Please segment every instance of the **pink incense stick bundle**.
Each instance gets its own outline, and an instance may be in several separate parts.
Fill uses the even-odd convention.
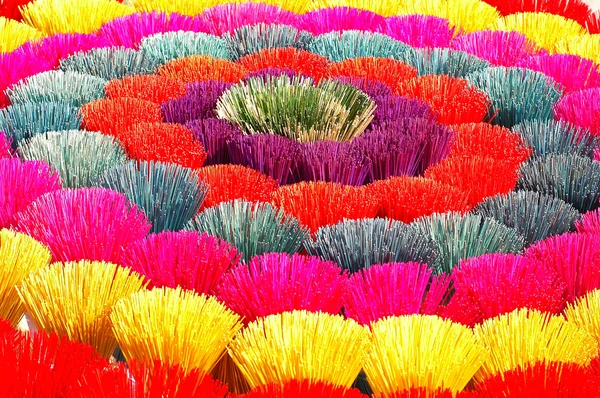
[[[121,261],[122,265],[129,267],[149,278],[151,287],[168,287],[175,288],[179,286],[188,290],[193,290],[200,294],[212,294],[225,273],[239,262],[240,257],[237,253],[237,249],[226,242],[208,234],[189,231],[180,231],[176,232],[164,232],[150,235],[146,238],[129,244],[126,248]]]
[[[501,66],[515,66],[518,62],[528,58],[533,55],[544,53],[544,51],[537,48],[537,44],[523,35],[514,31],[510,32],[498,31],[478,31],[456,37],[451,44],[451,48],[471,54],[488,61],[494,65]]]
[[[347,287],[347,274],[332,262],[322,260],[317,257],[302,256],[297,254],[290,255],[283,253],[269,253],[252,258],[248,264],[241,264],[225,275],[216,293],[217,298],[222,301],[240,315],[244,316],[244,321],[248,323],[253,321],[257,318],[288,311],[299,310],[337,314],[342,310],[342,298]]]
[[[535,309],[554,314],[563,310],[566,285],[555,270],[550,268],[540,261],[531,258],[509,254],[490,254],[461,261],[460,267],[455,268],[452,274],[453,287],[455,292],[449,304],[442,313],[452,320],[470,326],[483,322],[487,319],[511,312],[516,309],[524,308]]]
[[[579,221],[577,221],[575,225],[578,232],[580,233],[598,235],[600,236],[600,209],[590,211],[584,214]]]
[[[249,2],[240,4],[236,3],[221,4],[206,10],[204,13],[199,16],[200,20],[208,26],[208,33],[219,36],[227,32],[231,32],[245,25],[254,25],[259,23],[274,24],[279,24],[295,26],[297,23],[298,15],[276,6],[257,2]]]
[[[447,297],[450,279],[447,275],[433,276],[433,271],[425,264],[413,262],[407,263],[391,263],[371,266],[351,275],[347,292],[344,297],[344,310],[347,317],[366,325],[386,317],[417,314],[435,315]]]
[[[115,19],[103,25],[99,32],[99,35],[106,38],[113,46],[138,49],[143,38],[158,33],[162,33],[172,31],[180,31],[205,32],[209,30],[204,22],[199,19],[175,13],[168,14],[160,12],[155,11],[148,13],[138,13],[129,15]]]
[[[63,262],[80,260],[105,261],[119,264],[125,246],[146,236],[151,227],[145,215],[136,207],[130,203],[124,195],[108,189],[95,188],[57,190],[40,197],[15,216],[14,223],[17,231],[25,233],[49,247],[55,261]]]
[[[554,108],[554,117],[558,120],[563,120],[588,129],[596,135],[600,135],[600,88],[592,88],[584,90],[578,91],[565,95],[556,104]]]
[[[534,56],[518,62],[516,66],[522,67],[541,72],[550,77],[560,84],[566,93],[577,91],[582,89],[600,86],[600,72],[597,65],[591,60],[580,57],[576,55],[558,54],[544,54]]]
[[[315,10],[299,16],[296,26],[298,29],[310,32],[315,35],[320,35],[334,31],[357,30],[363,31],[385,33],[386,27],[386,21],[384,17],[380,15],[368,10],[349,7],[333,7]]]
[[[387,18],[385,33],[395,39],[403,42],[413,47],[449,47],[451,41],[456,30],[450,26],[448,20],[436,16],[414,15],[408,15],[406,16],[396,16]]]
[[[12,145],[11,139],[5,135],[5,133],[0,131],[0,159],[5,159],[10,158],[13,156]]]
[[[41,196],[45,194],[62,188],[62,182],[59,173],[42,161],[27,161],[23,162],[19,159],[15,158],[0,160],[0,228],[10,227],[17,213],[25,209],[32,202]]]
[[[18,51],[26,55],[27,59],[35,58],[36,62],[31,64],[35,64],[39,61],[44,61],[41,63],[47,63],[51,66],[47,70],[59,66],[61,60],[66,58],[71,55],[81,51],[82,52],[98,48],[110,47],[111,43],[102,35],[90,34],[67,33],[63,34],[59,34],[46,37],[38,41],[30,42],[23,45]]]
[[[5,92],[7,88],[30,76],[53,69],[53,65],[49,62],[42,58],[37,59],[34,63],[29,55],[19,49],[10,53],[6,53],[0,54],[0,109],[11,104]]]
[[[525,252],[525,256],[541,261],[549,267],[555,270],[567,286],[566,297],[567,302],[571,302],[592,290],[600,288],[600,235],[569,233],[548,238],[533,245]]]

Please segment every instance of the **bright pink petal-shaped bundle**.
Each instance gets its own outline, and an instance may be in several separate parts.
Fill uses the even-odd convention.
[[[0,159],[3,159],[12,158],[13,155],[11,139],[5,135],[5,133],[0,131]]]
[[[455,31],[446,19],[434,16],[416,15],[408,15],[406,16],[396,16],[387,18],[385,33],[395,39],[403,42],[413,47],[448,47],[454,35]]]
[[[385,17],[368,10],[349,7],[333,7],[315,10],[299,16],[296,26],[298,29],[310,32],[315,35],[319,35],[335,31],[355,30],[385,33],[386,25]]]
[[[579,221],[577,221],[575,225],[578,232],[583,233],[598,235],[600,236],[600,209],[597,209],[584,214]]]
[[[108,189],[96,188],[83,188],[81,189],[65,189],[52,192],[40,197],[15,216],[14,223],[17,231],[26,233],[48,246],[52,253],[54,261],[64,262],[81,260],[104,261],[119,264],[125,246],[132,242],[144,238],[151,228],[145,215],[136,207],[130,203],[124,195]]]
[[[62,185],[60,174],[45,163],[41,161],[27,161],[23,162],[17,158],[0,160],[0,229],[9,226],[13,221],[16,214],[24,209],[32,202],[46,193],[61,189]]]
[[[452,279],[454,294],[448,306],[443,310],[443,314],[454,321],[470,326],[480,323],[487,319],[511,312],[516,309],[525,308],[534,309],[555,314],[561,311],[565,304],[564,300],[566,285],[555,270],[550,268],[540,261],[531,258],[509,254],[490,254],[462,261],[459,267],[455,268],[452,274]]]
[[[223,398],[227,392],[227,387],[220,382],[212,379],[210,375],[204,375],[198,370],[185,371],[180,365],[168,366],[157,360],[153,361],[151,365],[132,359],[126,365],[122,363],[108,367],[101,365],[88,367],[79,382],[71,386],[64,398],[78,398],[82,397],[91,398],[160,398],[164,397],[175,398]]]
[[[175,288],[179,286],[188,290],[193,290],[200,294],[212,294],[225,273],[239,262],[239,256],[236,248],[224,241],[204,233],[186,231],[164,232],[150,235],[146,238],[135,242],[127,246],[120,263],[146,276],[151,280],[150,285],[154,287],[168,287]]]
[[[6,95],[5,90],[21,80],[33,75],[50,70],[54,67],[49,62],[42,58],[36,58],[34,63],[30,56],[23,51],[19,49],[10,53],[4,53],[0,54],[0,108],[10,105],[10,101]]]
[[[347,274],[332,262],[324,261],[316,257],[303,256],[296,254],[290,255],[283,253],[268,253],[251,259],[248,264],[241,264],[225,275],[217,290],[216,296],[237,313],[243,316],[245,322],[249,323],[260,317],[295,310],[305,310],[313,312],[323,312],[333,314],[338,314],[342,307],[342,299],[347,286]]]
[[[600,87],[600,72],[597,65],[591,60],[574,55],[559,54],[545,55],[534,56],[518,62],[516,66],[522,67],[541,72],[558,82],[567,93],[590,87]]]
[[[385,317],[417,314],[434,315],[447,297],[450,279],[447,275],[433,276],[433,271],[425,264],[413,262],[407,263],[392,263],[372,266],[351,275],[349,285],[344,298],[344,310],[347,317],[366,325]]]
[[[86,344],[70,341],[55,334],[47,334],[39,331],[34,334],[24,333],[14,334],[9,331],[0,335],[0,371],[2,375],[2,381],[0,385],[0,397],[11,397],[33,398],[42,397],[63,397],[70,387],[77,384],[88,366],[107,366],[108,362],[99,358],[92,347]]]
[[[546,265],[554,269],[567,285],[566,300],[570,302],[592,290],[600,288],[600,235],[569,233],[548,238],[529,247],[525,254],[528,257],[542,261]]]
[[[119,46],[138,49],[143,38],[154,34],[180,30],[198,32],[206,32],[208,29],[205,23],[198,18],[195,18],[175,13],[168,14],[160,12],[154,11],[150,13],[138,13],[129,15],[115,19],[103,25],[99,32],[99,35],[106,38],[112,46]]]
[[[367,396],[362,394],[358,389],[348,389],[319,381],[317,382],[305,380],[301,381],[292,380],[283,385],[275,384],[269,384],[257,388],[242,396],[245,398],[278,398],[282,397],[291,398],[366,398]]]
[[[36,62],[41,60],[43,63],[47,63],[51,66],[47,70],[57,67],[60,63],[60,60],[78,52],[84,52],[92,49],[108,47],[112,44],[103,36],[94,34],[66,33],[49,36],[34,42],[28,42],[19,49],[28,59],[35,58]]]
[[[554,108],[554,117],[558,120],[563,120],[588,129],[595,135],[600,135],[600,88],[591,88],[585,90],[577,91],[566,95],[560,100],[556,104]]]
[[[498,31],[478,31],[456,37],[451,44],[451,48],[471,54],[488,61],[493,65],[510,67],[515,66],[518,62],[528,58],[533,55],[543,52],[537,48],[537,44],[524,35],[514,31],[510,32]]]
[[[255,2],[248,2],[246,3],[237,3],[221,4],[206,10],[199,17],[208,27],[208,33],[219,36],[224,33],[232,31],[246,25],[254,25],[259,23],[274,24],[279,24],[295,26],[297,23],[298,15],[279,7],[267,4]]]

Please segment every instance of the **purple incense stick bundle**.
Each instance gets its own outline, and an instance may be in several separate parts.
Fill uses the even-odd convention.
[[[386,26],[386,21],[384,17],[380,15],[368,10],[349,7],[334,7],[315,10],[299,16],[296,27],[301,30],[308,31],[315,35],[319,35],[335,31],[355,30],[384,33]]]
[[[296,160],[300,154],[301,146],[297,141],[282,136],[267,134],[257,134],[255,135],[239,135],[232,138],[227,142],[227,147],[231,161],[230,163],[243,165],[249,167],[275,179],[279,185],[289,184],[294,182],[292,174],[292,167]]]
[[[227,32],[231,32],[245,25],[254,25],[259,23],[274,24],[279,24],[297,26],[298,15],[273,5],[253,2],[239,4],[221,4],[206,10],[198,18],[208,26],[208,33],[219,36]]]
[[[187,94],[183,97],[171,100],[161,105],[162,115],[166,122],[183,124],[192,120],[216,117],[216,106],[219,96],[233,84],[212,80],[189,84]]]
[[[371,169],[366,181],[368,183],[373,181],[386,179],[393,176],[400,176],[404,175],[413,176],[418,174],[420,163],[424,152],[423,147],[424,141],[418,138],[400,134],[391,136],[388,131],[375,130],[365,133],[354,140],[352,146],[358,150],[360,154],[369,160],[371,164]]]
[[[471,54],[488,61],[493,65],[510,67],[515,66],[518,62],[528,58],[533,55],[544,53],[546,51],[538,49],[537,44],[522,34],[514,31],[509,32],[499,31],[478,31],[456,37],[451,44],[451,48]]]
[[[332,141],[322,141],[318,142],[308,143],[302,145],[300,155],[297,159],[294,169],[296,181],[320,181],[331,182],[354,186],[361,186],[366,182],[371,170],[371,163],[362,153],[349,143],[345,143]]]
[[[243,134],[238,127],[225,120],[213,118],[199,119],[188,122],[185,126],[192,131],[194,136],[202,145],[208,154],[204,164],[206,166],[220,164],[229,164],[231,161],[227,142],[232,139]]]
[[[560,84],[565,92],[572,92],[587,88],[600,87],[600,71],[598,71],[598,65],[591,60],[576,55],[558,54],[544,54],[534,56],[518,62],[516,66],[525,68],[540,72],[550,77]]]
[[[263,78],[266,82],[269,78],[284,75],[288,76],[290,79],[296,76],[309,77],[309,76],[297,73],[297,72],[291,69],[285,68],[267,68],[251,72],[247,74],[244,78],[245,81],[251,78],[258,77]]]
[[[366,133],[354,140],[353,145],[362,150],[365,156],[371,160],[372,164],[373,180],[387,179],[389,177],[403,175],[421,175],[426,169],[447,157],[454,141],[454,134],[450,128],[445,125],[421,118],[405,118],[391,120],[373,127]],[[408,153],[409,148],[414,148],[414,153]],[[394,157],[395,152],[398,156]]]
[[[120,46],[128,48],[138,49],[142,39],[153,34],[179,30],[197,32],[207,32],[208,28],[204,22],[196,18],[175,13],[168,14],[160,12],[154,11],[149,13],[138,13],[129,15],[115,19],[103,25],[99,32],[99,35],[106,38],[112,46]]]
[[[431,48],[438,47],[448,47],[455,33],[455,29],[450,26],[448,20],[435,16],[413,15],[395,16],[387,18],[385,33],[395,39],[405,43],[411,46],[420,48],[427,47]]]
[[[383,83],[373,80],[362,77],[350,76],[337,76],[330,79],[335,80],[345,84],[350,84],[362,91],[370,97],[376,101],[378,97],[392,95],[392,91],[390,87]]]
[[[374,113],[374,117],[371,123],[371,128],[378,126],[378,125],[388,123],[396,119],[417,118],[421,118],[431,120],[435,119],[435,115],[428,104],[417,99],[413,99],[392,94],[390,95],[379,96],[373,98],[377,106]]]

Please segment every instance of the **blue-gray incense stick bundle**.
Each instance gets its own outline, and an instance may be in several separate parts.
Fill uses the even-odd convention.
[[[465,215],[458,213],[444,213],[423,217],[410,224],[412,228],[436,242],[440,253],[439,264],[437,272],[449,273],[458,265],[461,260],[490,253],[520,253],[524,246],[524,238],[516,229],[510,228],[491,218],[484,217],[480,215]]]
[[[122,48],[100,48],[74,54],[60,61],[60,69],[64,71],[71,71],[89,74],[108,80],[115,79],[119,79],[128,76],[153,73],[159,65],[157,61],[145,52]]]
[[[172,60],[193,55],[205,55],[217,58],[230,59],[230,53],[226,47],[226,41],[220,37],[201,32],[181,31],[160,33],[142,39],[141,44],[141,51],[149,56],[160,64],[164,64]]]
[[[587,157],[569,154],[550,154],[543,157],[533,159],[523,165],[520,171],[521,175],[518,184],[518,189],[533,191],[552,196],[571,204],[582,213],[598,208],[600,196],[600,162],[594,161]]]
[[[208,191],[208,187],[193,170],[175,164],[155,162],[139,162],[131,161],[123,165],[115,167],[109,170],[98,179],[98,185],[124,194],[128,199],[145,213],[148,219],[152,224],[152,232],[175,231],[183,229],[184,225],[196,215],[200,208]]]
[[[507,226],[515,229],[524,236],[526,247],[549,236],[562,234],[574,230],[574,224],[580,217],[580,213],[571,205],[560,199],[542,193],[527,191],[518,191],[503,195],[499,195],[487,198],[483,202],[476,206],[473,212],[480,215],[493,218]]]
[[[316,233],[314,238],[305,242],[305,248],[309,254],[318,256],[325,260],[332,261],[351,272],[356,272],[375,264],[414,261],[427,264],[432,267],[436,266],[439,255],[439,250],[435,242],[425,235],[417,231],[409,225],[393,220],[374,218],[376,219],[346,220],[334,225],[320,228]]]
[[[38,135],[27,140],[22,141],[17,149],[19,157],[25,160],[38,160],[46,162],[60,173],[64,187],[73,188],[92,186],[94,180],[110,168],[126,163],[127,157],[121,144],[113,137],[94,132],[71,130],[70,131],[50,132]]]
[[[279,252],[292,254],[298,252],[309,235],[308,229],[300,225],[297,219],[286,214],[281,210],[268,203],[257,202],[253,203],[241,200],[229,201],[204,210],[186,225],[186,229],[207,233],[225,240],[238,248],[243,260],[247,261],[254,256],[271,252]]]
[[[86,103],[105,97],[104,90],[107,81],[102,78],[78,72],[50,71],[29,77],[9,89],[6,93],[12,104],[51,102],[67,103],[77,107],[81,106]]]

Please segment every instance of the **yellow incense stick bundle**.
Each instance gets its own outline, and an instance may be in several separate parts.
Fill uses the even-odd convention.
[[[303,311],[293,311],[261,318],[249,324],[233,341],[228,349],[232,358],[246,378],[252,388],[271,383],[283,385],[290,380],[316,382],[323,382],[337,386],[350,387],[358,375],[364,363],[370,342],[370,334],[368,329],[349,319],[345,319],[341,316]]]
[[[79,262],[55,263],[32,274],[24,280],[18,290],[25,306],[39,329],[65,336],[72,340],[83,342],[93,346],[103,356],[110,357],[118,346],[112,331],[112,325],[109,317],[114,304],[119,300],[145,288],[144,277],[125,268],[109,263],[83,260]]]
[[[23,7],[21,13],[24,21],[47,35],[62,33],[92,33],[99,29],[103,24],[119,17],[135,13],[133,8],[122,4],[115,0],[36,0]]]
[[[120,301],[116,305],[111,316],[114,326],[114,331],[121,349],[127,360],[135,359],[148,362],[158,360],[167,365],[181,365],[187,372],[196,369],[203,373],[209,373],[222,356],[231,339],[242,327],[239,316],[212,297],[197,294],[192,291],[185,291],[179,288],[156,288],[148,291],[142,291]]]
[[[32,272],[47,267],[51,260],[51,253],[47,247],[27,235],[15,232],[7,229],[0,230],[0,318],[9,321],[13,326],[17,325],[19,321],[25,313],[25,308],[15,287]]]
[[[564,312],[566,319],[581,328],[587,331],[595,339],[600,346],[600,290],[593,290],[577,300],[576,302],[568,304],[568,305]]]
[[[585,34],[583,35],[569,36],[559,41],[555,46],[553,52],[561,54],[572,54],[592,60],[596,63],[600,63],[600,34]]]
[[[435,16],[447,19],[451,26],[455,27],[457,32],[472,32],[485,29],[501,16],[495,8],[481,0],[410,0],[399,6],[398,10],[398,14],[407,15],[413,15],[415,14]]]
[[[553,50],[557,43],[567,37],[583,35],[586,31],[581,25],[574,21],[558,15],[546,13],[523,12],[523,13],[512,14],[498,19],[495,23],[492,24],[492,29],[504,31],[516,31],[524,35],[531,40],[535,41],[539,46],[547,50]]]
[[[309,7],[314,10],[337,7],[348,7],[361,9],[371,11],[375,13],[386,17],[388,16],[392,16],[398,13],[399,8],[403,2],[396,0],[312,0]]]
[[[439,389],[449,390],[455,393],[462,391],[488,356],[484,347],[478,343],[470,328],[432,315],[407,315],[409,316],[389,317],[372,324],[373,348],[365,365],[365,370],[369,383],[376,394],[392,394],[406,390],[423,388],[429,391],[435,391]]]
[[[34,41],[42,37],[42,33],[36,29],[26,24],[15,21],[4,17],[0,17],[0,53],[11,52],[25,43],[29,41]]]
[[[131,3],[138,12],[147,12],[158,11],[168,13],[178,13],[183,15],[194,16],[201,14],[205,9],[216,6],[218,4],[218,0],[196,0],[192,1],[188,0],[131,0]]]
[[[507,314],[490,319],[475,327],[474,332],[479,342],[485,346],[490,354],[489,359],[485,361],[475,376],[475,380],[482,381],[489,377],[513,370],[522,369],[540,362],[545,363],[555,362],[588,365],[591,359],[598,355],[598,346],[594,338],[584,330],[572,323],[568,322],[561,316],[553,316],[536,310],[520,309]]]

